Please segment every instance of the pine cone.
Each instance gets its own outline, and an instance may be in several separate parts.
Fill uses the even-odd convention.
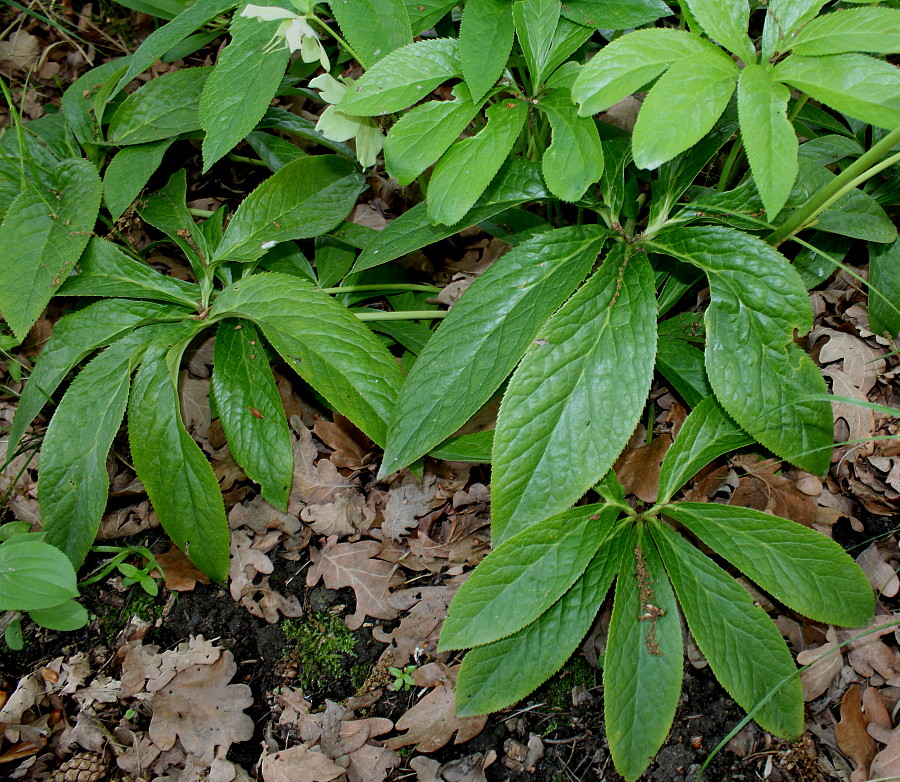
[[[75,754],[59,767],[52,778],[52,782],[98,782],[106,776],[107,766],[102,755],[91,752],[82,751]]]

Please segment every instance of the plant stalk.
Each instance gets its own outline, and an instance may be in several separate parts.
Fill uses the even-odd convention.
[[[810,198],[783,224],[769,235],[766,240],[770,245],[777,247],[788,238],[803,229],[823,211],[845,194],[884,168],[875,164],[900,141],[900,126],[889,133],[829,183]],[[890,166],[896,155],[885,162]]]
[[[415,320],[434,319],[441,319],[448,315],[447,311],[430,310],[424,311],[406,311],[392,312],[372,310],[367,312],[354,312],[353,314],[360,320],[364,322],[381,321]]]
[[[439,294],[441,289],[433,286],[414,284],[397,284],[375,284],[355,285],[339,287],[329,287],[320,289],[323,293],[334,294],[360,292],[376,292],[380,291],[391,292],[402,292],[406,291],[432,293]]]

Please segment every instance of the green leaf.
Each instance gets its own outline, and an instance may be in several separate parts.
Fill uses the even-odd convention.
[[[815,224],[817,230],[879,243],[889,243],[894,241],[897,236],[897,230],[883,208],[873,197],[858,189],[852,189],[817,217]],[[805,196],[810,196],[834,180],[835,175],[826,168],[808,159],[801,158],[798,184],[802,186]],[[789,218],[787,212],[783,218]]]
[[[403,186],[408,185],[446,151],[473,119],[480,106],[469,98],[467,89],[459,85],[454,89],[455,101],[429,101],[406,112],[392,128],[386,138],[384,150],[386,168]]]
[[[457,5],[457,0],[404,0],[409,17],[412,34],[417,36],[422,32],[429,29]]]
[[[750,14],[750,6],[747,0],[687,0],[687,4],[696,20],[708,35],[743,60],[747,64],[755,62],[755,49],[747,34]]]
[[[102,143],[103,137],[99,121],[96,116],[93,99],[102,91],[106,81],[118,72],[126,68],[130,62],[130,57],[116,59],[93,68],[79,78],[65,90],[62,100],[62,110],[69,125],[76,136],[83,144],[95,142]]]
[[[181,169],[171,175],[165,187],[142,200],[139,209],[142,219],[165,233],[182,251],[190,263],[197,279],[203,279],[205,269],[209,263],[211,253],[207,245],[205,237],[186,207],[187,187],[185,169]]]
[[[822,232],[813,232],[808,241],[809,246],[801,246],[793,260],[792,264],[797,271],[804,283],[805,287],[809,290],[818,285],[833,274],[837,268],[834,261],[842,262],[846,256],[853,243],[849,238]],[[821,252],[813,251],[810,247],[814,247]],[[872,312],[870,303],[870,317]]]
[[[133,298],[138,299],[150,299],[174,303],[193,309],[197,307],[201,297],[199,286],[159,273],[149,266],[126,255],[109,241],[95,237],[90,239],[87,248],[70,276],[59,290],[60,295]]]
[[[186,311],[168,304],[141,301],[111,300],[98,302],[63,318],[54,325],[51,337],[44,348],[23,390],[10,431],[7,452],[11,454],[16,450],[25,431],[72,368],[95,349],[109,344],[139,325],[159,320],[183,320]]]
[[[632,32],[604,46],[582,69],[572,90],[572,97],[580,105],[579,114],[586,116],[604,111],[619,101],[639,90],[654,80],[673,63],[699,56],[702,52],[717,51],[714,46],[683,30],[657,28]]]
[[[412,42],[413,39],[408,12],[403,0],[329,0],[329,5],[347,41],[361,58],[360,64],[367,68],[391,52]]]
[[[0,258],[4,258],[0,279],[0,311],[19,341],[23,340],[55,292],[61,285],[81,254],[95,225],[100,203],[101,182],[95,168],[88,160],[64,160],[54,171],[54,192],[48,192],[32,187],[23,190],[10,206],[0,230]]]
[[[251,262],[261,257],[273,242],[312,237],[324,233],[338,225],[352,209],[366,181],[352,162],[335,156],[322,155],[302,158],[290,163],[259,185],[238,207],[213,258],[215,262],[224,260]]]
[[[505,99],[486,109],[487,125],[475,135],[454,144],[442,157],[436,165],[428,186],[428,215],[431,222],[455,225],[469,212],[497,174],[521,131],[527,117],[529,104],[522,100]]]
[[[63,553],[51,545],[37,541],[25,541],[0,545],[0,610],[28,611],[50,608],[69,598],[78,596],[75,572],[72,565]]]
[[[226,12],[238,4],[237,0],[196,0],[170,22],[156,29],[144,40],[131,57],[127,70],[118,83],[111,97],[115,95],[136,76],[141,73],[189,35],[202,27],[217,16]]]
[[[879,334],[887,334],[894,338],[900,333],[900,311],[896,302],[900,302],[900,239],[888,245],[869,246],[869,286],[879,292],[880,296],[870,292],[868,303],[871,329]]]
[[[855,52],[874,52],[888,54],[900,53],[900,9],[876,7],[847,9],[824,15],[812,20],[788,39],[789,46],[796,55],[813,56]]]
[[[794,522],[750,508],[709,503],[675,503],[666,508],[665,513],[685,526],[714,551],[733,564],[775,598],[797,612],[815,621],[847,627],[866,627],[873,619],[875,603],[872,589],[865,574],[840,546],[820,533]]]
[[[632,140],[634,162],[640,168],[653,169],[680,154],[698,142],[708,133],[724,111],[734,91],[739,68],[721,49],[710,47],[696,53],[690,59],[674,63],[651,89],[642,106],[635,125]]]
[[[24,640],[22,632],[22,622],[21,617],[17,617],[9,624],[4,631],[4,640],[10,649],[16,651],[21,651],[24,647]]]
[[[452,434],[486,403],[514,368],[549,316],[561,305],[592,268],[607,232],[595,226],[576,226],[545,233],[516,247],[489,267],[464,294],[438,328],[411,371],[391,419],[387,448],[380,471],[384,475],[408,465]]]
[[[429,39],[410,44],[392,52],[374,65],[350,88],[338,105],[341,112],[356,116],[375,116],[402,110],[424,98],[434,89],[445,81],[463,76],[459,56],[457,39]]]
[[[624,536],[618,534],[601,546],[580,578],[554,605],[531,624],[509,637],[472,650],[464,657],[457,681],[457,717],[464,717],[490,713],[516,702],[532,692],[564,665],[590,628],[618,567],[622,555]]]
[[[590,186],[599,180],[603,170],[604,162],[603,150],[595,122],[591,117],[580,117],[566,90],[550,90],[537,105],[548,117],[552,131],[552,139],[542,158],[544,178],[550,190],[562,200],[574,202],[583,197]]]
[[[46,541],[63,551],[77,569],[82,565],[95,539],[108,498],[109,484],[106,463],[110,448],[122,422],[128,399],[130,376],[147,343],[161,327],[171,333],[173,326],[158,326],[136,331],[114,343],[95,358],[79,373],[58,405],[42,442],[39,466],[38,495]]]
[[[507,161],[477,203],[457,226],[432,225],[428,218],[426,202],[418,204],[391,222],[368,243],[358,258],[353,271],[359,272],[384,264],[455,234],[464,229],[488,219],[511,207],[530,201],[548,198],[550,194],[544,185],[538,164],[515,159]]]
[[[246,321],[226,320],[219,324],[215,343],[212,390],[229,449],[237,463],[243,467],[248,477],[260,485],[263,499],[281,509],[286,510],[291,487],[293,465],[292,442],[284,411],[267,357],[254,326]]]
[[[589,505],[575,508],[541,522],[508,539],[494,549],[456,593],[441,632],[439,652],[481,646],[511,635],[531,623],[552,606],[581,576],[610,531],[620,512],[615,506]]]
[[[387,421],[395,404],[403,376],[393,357],[382,344],[355,316],[324,293],[314,289],[296,277],[272,273],[263,273],[235,283],[220,294],[211,308],[210,319],[217,320],[229,316],[247,318],[257,323],[267,339],[291,367],[337,410],[348,418],[376,442],[383,445],[386,439]]]
[[[699,402],[684,422],[674,442],[664,458],[660,473],[658,502],[663,505],[692,477],[715,458],[753,443],[752,439],[731,420],[714,398],[710,396]]]
[[[216,66],[206,81],[200,97],[199,121],[206,134],[202,143],[203,171],[205,172],[250,133],[265,113],[276,93],[290,56],[290,50],[285,47],[263,54],[263,50],[279,29],[280,20],[264,21],[235,14],[230,25],[231,42],[220,54]]]
[[[492,532],[495,545],[537,522],[567,508],[606,473],[629,439],[643,408],[652,377],[656,344],[654,287],[651,270],[644,253],[627,258],[625,245],[615,245],[600,270],[552,317],[529,348],[511,380],[500,408],[494,446],[492,496]]]
[[[660,0],[565,0],[561,11],[566,17],[579,24],[600,29],[621,30],[646,25],[662,17],[671,15],[671,9]]]
[[[679,600],[686,621],[697,644],[719,681],[733,698],[747,711],[756,708],[775,687],[779,687],[772,697],[754,713],[754,719],[763,729],[787,738],[799,736],[803,728],[803,710],[802,689],[796,667],[781,635],[764,611],[755,605],[749,593],[711,560],[662,523],[651,522],[649,526]]]
[[[467,0],[461,21],[459,36],[459,56],[463,73],[473,99],[479,100],[492,88],[502,74],[511,51],[515,32],[513,22],[513,4],[507,0]]]
[[[45,628],[58,631],[73,631],[84,627],[89,621],[88,611],[81,605],[73,600],[68,600],[60,604],[46,609],[29,611],[29,617],[38,625]]]
[[[658,339],[658,347],[656,359],[656,368],[690,407],[695,407],[705,398],[713,393],[706,372],[703,352],[682,340],[660,335]]]
[[[212,70],[210,66],[172,71],[147,83],[127,98],[117,109],[111,119],[107,134],[107,142],[120,146],[139,144],[167,138],[201,129],[198,106],[204,85]]]
[[[791,92],[783,84],[773,81],[770,70],[765,66],[750,64],[741,73],[738,85],[738,106],[743,140],[754,179],[770,220],[779,213],[790,195],[798,170],[798,142],[793,126],[787,118],[787,107]]]
[[[704,269],[710,281],[711,302],[705,317],[707,331],[706,370],[719,402],[741,427],[777,455],[815,474],[827,470],[833,438],[832,413],[826,402],[809,401],[809,397],[826,393],[824,381],[816,365],[793,341],[795,328],[802,336],[811,329],[812,317],[808,296],[799,276],[782,255],[758,238],[727,228],[711,226],[682,228],[659,236],[651,242],[654,248]]]
[[[190,337],[185,337],[172,351],[163,343],[154,344],[148,350],[134,380],[128,408],[128,431],[132,457],[136,472],[143,484],[161,524],[174,543],[186,554],[197,567],[218,583],[227,580],[229,566],[230,534],[220,488],[207,458],[185,429],[181,419],[177,382],[177,371],[181,355]],[[195,334],[198,326],[192,324]]]
[[[762,54],[765,59],[770,59],[778,51],[783,52],[790,48],[786,41],[798,28],[807,23],[815,17],[828,0],[769,0],[764,26],[762,40]]]
[[[159,167],[166,152],[175,139],[171,138],[145,144],[126,147],[117,152],[108,165],[103,178],[103,194],[112,218],[116,221],[140,194],[152,175]]]
[[[449,438],[430,450],[427,454],[433,458],[451,461],[459,461],[472,462],[478,464],[489,464],[491,459],[494,432],[490,430]]]
[[[513,14],[516,34],[525,57],[533,84],[536,86],[542,83],[544,74],[550,71],[547,67],[555,32],[557,31],[561,10],[560,0],[521,0],[513,3]]]
[[[892,129],[900,124],[900,72],[894,65],[863,54],[836,54],[817,57],[808,57],[793,55],[780,62],[774,69],[774,77],[806,93],[811,97],[856,119],[880,127]]]
[[[607,737],[615,767],[627,780],[632,781],[641,776],[665,740],[673,721],[681,692],[684,657],[680,619],[670,583],[658,554],[648,537],[643,543],[633,534],[628,541],[617,580],[603,669],[604,711]]]
[[[279,136],[261,131],[253,131],[246,136],[246,141],[260,157],[267,166],[274,172],[278,171],[291,161],[308,156],[306,152],[290,141]]]

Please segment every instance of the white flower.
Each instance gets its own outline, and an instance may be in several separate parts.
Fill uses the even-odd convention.
[[[242,17],[258,19],[262,21],[272,21],[283,20],[266,50],[272,51],[271,47],[281,40],[285,41],[291,52],[299,50],[302,61],[308,63],[318,60],[324,69],[328,70],[330,65],[319,35],[306,20],[306,17],[278,7],[270,6],[261,6],[249,4],[240,12]]]
[[[384,137],[381,131],[371,118],[350,116],[339,111],[335,104],[339,103],[348,89],[346,85],[327,74],[323,74],[310,81],[309,86],[320,90],[320,95],[325,102],[332,104],[325,109],[317,123],[316,129],[329,139],[341,142],[356,138],[356,150],[358,162],[365,168],[373,166],[384,145]]]

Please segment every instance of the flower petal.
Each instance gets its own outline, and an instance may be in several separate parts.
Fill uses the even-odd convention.
[[[286,19],[300,19],[297,15],[291,12],[281,8],[269,6],[261,6],[249,4],[241,11],[240,16],[248,18],[256,18],[263,21],[270,21]]]
[[[320,91],[320,97],[326,102],[332,104],[336,104],[340,102],[347,90],[347,86],[343,84],[329,74],[326,73],[316,77],[309,82],[309,86]]]

